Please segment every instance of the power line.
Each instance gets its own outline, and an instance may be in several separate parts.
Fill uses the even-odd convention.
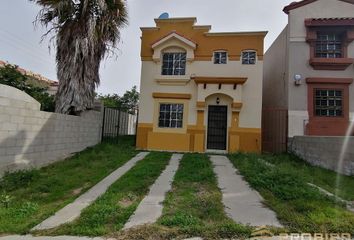
[[[43,62],[44,62],[48,63],[52,65],[53,63],[49,61],[50,60],[43,58],[45,59],[40,59],[40,57],[32,53],[32,52],[25,48],[23,48],[20,46],[14,44],[11,42],[5,40],[7,39],[4,39],[0,38],[0,42],[1,41],[7,45],[12,47],[17,50],[22,50],[20,51],[26,52],[26,54],[31,56],[32,58],[30,59],[39,63],[43,64]]]
[[[10,33],[6,33],[6,32],[0,29],[0,36],[6,38],[11,41],[13,40],[17,42],[19,44],[24,46],[25,44],[26,46],[26,47],[31,49],[32,50],[36,52],[36,54],[39,54],[44,57],[47,58],[49,54],[45,54],[43,50],[37,46],[29,44],[28,41],[21,40],[21,39]],[[12,39],[9,39],[10,38]]]

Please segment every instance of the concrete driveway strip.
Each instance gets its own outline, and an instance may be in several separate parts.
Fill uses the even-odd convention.
[[[150,223],[154,223],[162,214],[163,205],[162,204],[165,198],[166,193],[171,190],[173,179],[177,170],[178,170],[179,164],[183,156],[182,154],[173,154],[169,164],[152,186],[150,189],[149,193],[141,202],[135,212],[130,218],[123,228],[126,229],[141,225]]]
[[[125,164],[116,170],[108,176],[85,193],[76,199],[73,203],[69,204],[55,214],[33,228],[32,230],[42,230],[54,228],[66,223],[70,222],[74,220],[80,216],[82,210],[87,207],[99,197],[104,194],[111,185],[127,172],[139,161],[145,158],[149,153],[147,152],[141,152],[134,157]]]
[[[281,225],[277,219],[275,213],[271,210],[265,207],[262,203],[263,199],[258,192],[250,188],[248,184],[236,170],[233,165],[227,157],[214,155],[216,156],[209,156],[214,166],[214,171],[217,175],[219,188],[221,189],[223,197],[223,201],[227,215],[236,222],[243,224],[249,224],[253,226],[265,226],[263,225],[281,227]]]

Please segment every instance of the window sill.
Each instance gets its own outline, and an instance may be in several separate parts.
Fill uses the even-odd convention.
[[[346,70],[354,61],[354,59],[350,58],[311,58],[309,62],[312,67],[316,70]]]
[[[170,76],[168,75],[164,76],[163,75],[156,77],[155,80],[158,84],[163,85],[171,85],[176,86],[182,85],[180,86],[186,85],[191,81],[190,77],[184,76],[185,75],[177,76]]]
[[[341,121],[349,121],[347,120],[349,119],[344,116],[330,116],[332,117],[328,116],[329,117],[321,116],[313,116],[309,118],[313,119],[311,120],[317,121],[315,120],[320,121],[336,122]]]

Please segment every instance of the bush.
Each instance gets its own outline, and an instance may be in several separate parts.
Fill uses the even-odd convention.
[[[23,170],[11,173],[6,173],[0,181],[0,190],[8,191],[12,191],[22,187],[26,187],[35,179],[39,177],[39,170]]]

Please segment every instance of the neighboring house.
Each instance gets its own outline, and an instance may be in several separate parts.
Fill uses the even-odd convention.
[[[57,94],[59,83],[56,81],[51,80],[41,75],[28,70],[22,69],[24,68],[17,67],[17,70],[22,74],[29,77],[41,86],[45,86],[48,87],[48,91],[47,89],[48,94],[53,95]],[[10,63],[8,63],[0,60],[0,67],[2,67]]]
[[[305,0],[299,2],[295,2],[285,7],[284,11],[288,16],[288,24],[266,53],[264,61],[263,113],[264,145],[265,150],[277,152],[286,150],[286,140],[295,136],[344,136],[354,113],[354,87],[353,83],[354,71],[353,63],[354,53],[354,0]],[[286,114],[281,114],[283,110]]]
[[[142,38],[141,53],[142,65],[139,116],[139,122],[137,132],[137,147],[141,149],[192,152],[218,151],[223,152],[261,152],[261,117],[262,95],[263,51],[264,38],[267,32],[242,32],[214,33],[210,32],[211,26],[195,26],[196,18],[170,18],[168,19],[155,19],[156,27],[142,28]]]

